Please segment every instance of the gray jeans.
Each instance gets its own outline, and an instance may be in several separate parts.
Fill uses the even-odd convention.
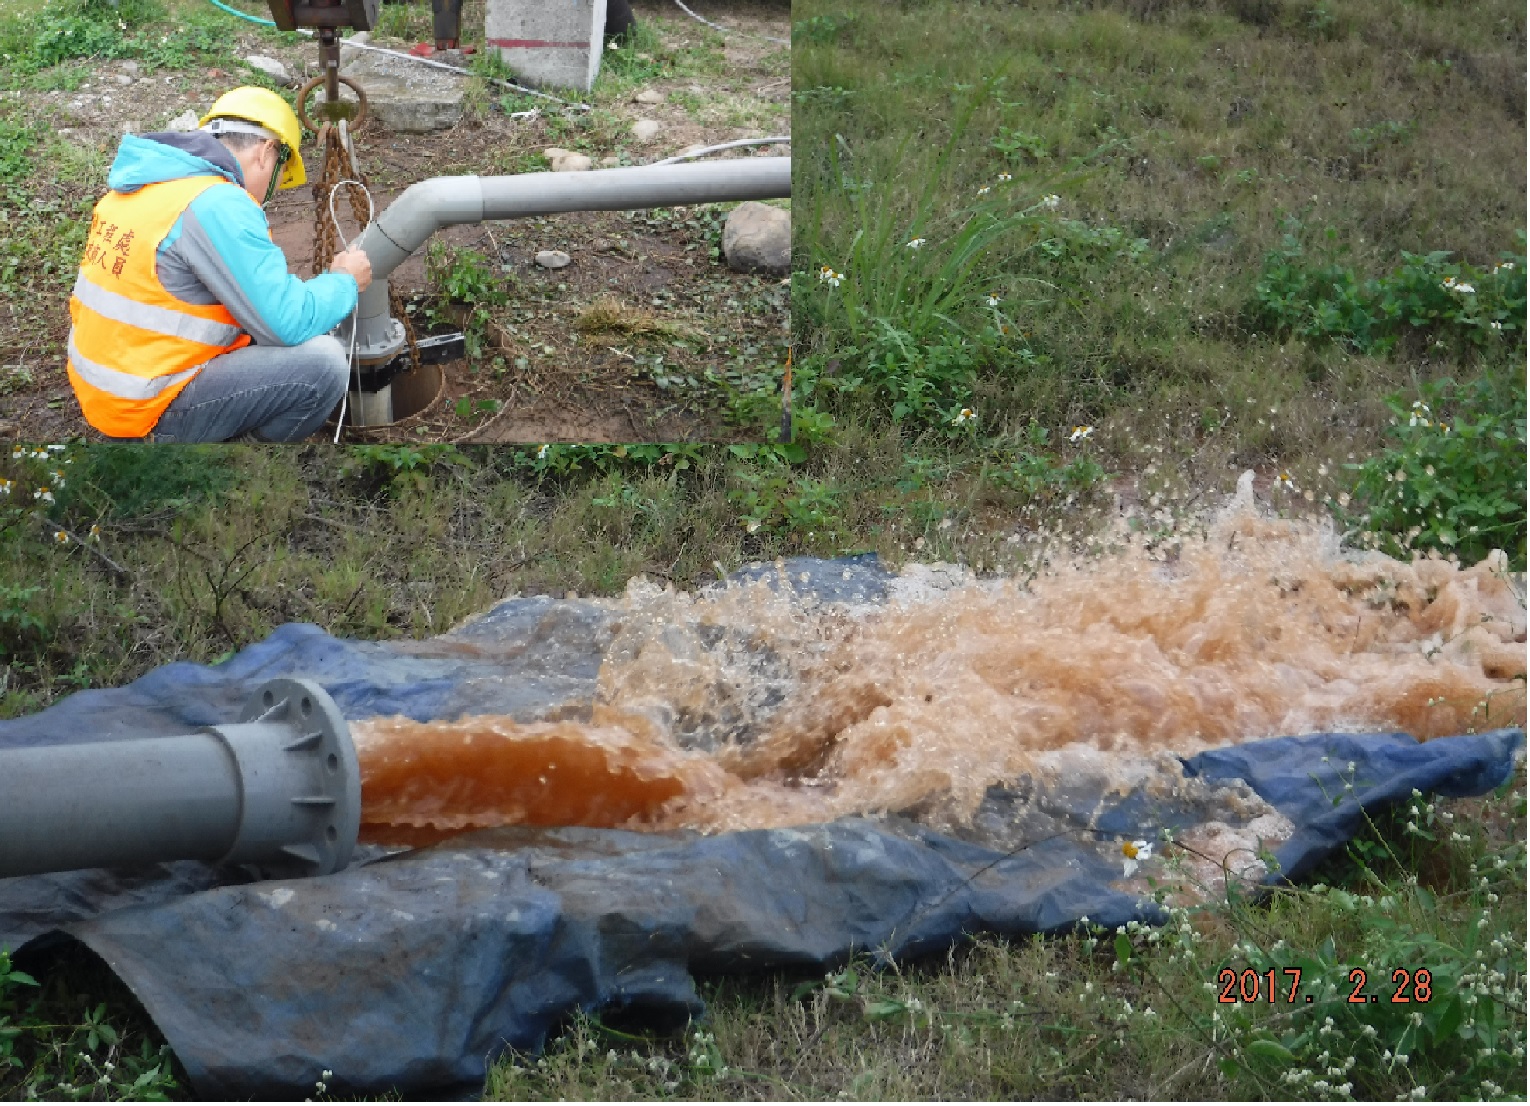
[[[320,428],[338,404],[347,387],[349,368],[345,347],[333,336],[321,335],[294,347],[250,345],[212,359],[169,405],[152,432],[153,441],[189,443],[226,441],[247,433],[265,442],[301,442]]]

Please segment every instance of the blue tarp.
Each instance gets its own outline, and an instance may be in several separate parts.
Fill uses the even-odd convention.
[[[698,1014],[694,975],[784,969],[821,973],[859,952],[902,958],[941,951],[965,935],[1064,931],[1084,916],[1106,925],[1159,919],[1159,908],[1122,887],[1119,854],[1105,843],[1208,820],[1207,797],[1225,784],[1252,791],[1294,822],[1297,831],[1276,853],[1285,877],[1300,876],[1357,831],[1363,809],[1424,793],[1480,794],[1507,781],[1525,742],[1520,729],[1419,742],[1404,735],[1314,735],[1258,741],[1203,753],[1182,762],[1191,798],[1081,790],[1078,780],[1039,801],[1029,780],[992,788],[972,826],[944,834],[898,816],[705,836],[575,828],[484,830],[409,854],[364,846],[350,869],[322,879],[252,882],[250,874],[183,861],[134,872],[83,872],[0,880],[0,945],[36,952],[65,937],[85,943],[128,984],[168,1039],[201,1097],[303,1097],[326,1068],[334,1094],[476,1092],[491,1058],[504,1048],[535,1049],[571,1011],[627,1008],[659,1021]],[[422,643],[367,643],[336,640],[312,625],[287,625],[218,666],[172,663],[121,689],[81,692],[32,717],[0,723],[0,747],[83,740],[118,740],[231,721],[251,686],[277,675],[303,676],[324,685],[351,720],[398,713],[423,721],[494,712],[526,720],[587,710],[617,615],[598,602],[517,598],[449,634]],[[788,562],[792,587],[827,601],[880,601],[887,576],[872,559]]]

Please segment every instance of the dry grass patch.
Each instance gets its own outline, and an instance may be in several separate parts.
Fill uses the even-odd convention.
[[[618,334],[630,337],[651,337],[681,340],[699,340],[704,337],[696,328],[667,319],[663,319],[650,310],[626,302],[616,296],[601,295],[581,309],[576,318],[575,328],[585,334]]]

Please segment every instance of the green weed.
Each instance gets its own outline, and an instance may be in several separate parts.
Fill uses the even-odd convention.
[[[1402,252],[1403,264],[1384,277],[1363,280],[1333,255],[1314,264],[1295,235],[1288,234],[1281,249],[1268,255],[1248,311],[1253,327],[1283,336],[1340,341],[1361,352],[1385,354],[1405,338],[1443,348],[1450,339],[1488,350],[1497,345],[1509,350],[1523,348],[1526,311],[1524,233],[1520,231],[1520,250],[1501,254],[1501,262],[1487,270],[1455,260],[1451,251],[1436,251],[1423,255]],[[1324,236],[1331,242],[1338,236],[1331,227]]]
[[[41,136],[34,127],[10,118],[0,118],[0,185],[26,180],[34,171],[34,159],[32,155],[38,144]]]
[[[68,450],[69,459],[80,462],[72,481],[59,497],[62,508],[97,518],[111,516],[120,518],[139,517],[158,512],[175,512],[206,503],[216,503],[237,479],[225,451],[213,446],[182,446],[148,450],[128,444],[99,444]]]
[[[847,30],[855,24],[857,16],[852,15],[819,14],[806,19],[794,22],[792,29],[793,42],[825,44],[834,42]]]
[[[139,1022],[109,1011],[108,1004],[74,992],[67,974],[51,976],[45,984],[15,968],[8,950],[0,947],[0,1097],[80,1101],[167,1101],[180,1090],[167,1045],[155,1046],[139,1027]]]
[[[1483,377],[1460,387],[1450,380],[1423,383],[1411,403],[1396,395],[1387,400],[1393,415],[1387,446],[1363,462],[1346,466],[1354,474],[1353,503],[1339,509],[1352,534],[1396,557],[1426,551],[1474,564],[1496,548],[1506,552],[1511,569],[1524,572],[1526,561],[1526,396],[1524,375],[1516,374],[1503,383]]]

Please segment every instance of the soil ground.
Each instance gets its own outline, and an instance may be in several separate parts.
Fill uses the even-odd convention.
[[[789,288],[777,277],[733,273],[721,260],[721,230],[729,204],[635,212],[585,213],[449,229],[393,274],[421,334],[460,329],[471,317],[485,340],[476,355],[441,366],[443,381],[420,391],[429,407],[388,427],[346,433],[375,442],[734,441],[761,437],[761,429],[736,424],[729,396],[765,390],[780,378],[789,336]],[[530,119],[512,117],[534,102],[472,78],[464,120],[451,129],[423,135],[384,133],[371,125],[356,137],[356,155],[381,211],[410,184],[432,176],[543,171],[543,150],[557,146],[628,166],[648,163],[700,145],[790,133],[789,6],[741,0],[710,3],[701,14],[728,29],[726,36],[688,18],[674,4],[639,0],[633,11],[654,34],[626,68],[608,62],[583,114],[546,109]],[[189,108],[202,111],[220,92],[248,76],[245,70],[144,71],[130,62],[101,62],[72,90],[24,91],[27,114],[96,162],[97,193],[123,130],[156,130]],[[50,290],[38,304],[8,304],[10,319],[0,319],[0,365],[26,365],[0,389],[0,435],[35,441],[90,436],[63,372],[68,295]],[[287,254],[292,273],[310,275],[315,201],[308,187],[279,195],[266,209],[275,239]],[[507,293],[503,305],[451,303],[436,283],[464,254]],[[308,40],[285,46],[272,35],[236,24],[237,57],[260,54],[281,59],[295,75],[317,72],[317,48]],[[386,8],[374,44],[402,49],[429,36],[429,6],[409,5],[405,16]],[[483,38],[483,4],[469,1],[462,17],[464,44]],[[539,250],[563,250],[574,260],[562,270],[543,270],[531,260]],[[646,145],[633,138],[631,124],[642,117],[657,120],[662,131]],[[728,151],[722,157],[785,156],[790,147],[782,145]],[[92,198],[83,187],[59,184],[62,204]],[[650,89],[665,95],[657,105],[636,103],[635,94]],[[313,178],[318,157],[311,138],[302,151]],[[343,197],[337,203],[345,236],[354,234]]]

